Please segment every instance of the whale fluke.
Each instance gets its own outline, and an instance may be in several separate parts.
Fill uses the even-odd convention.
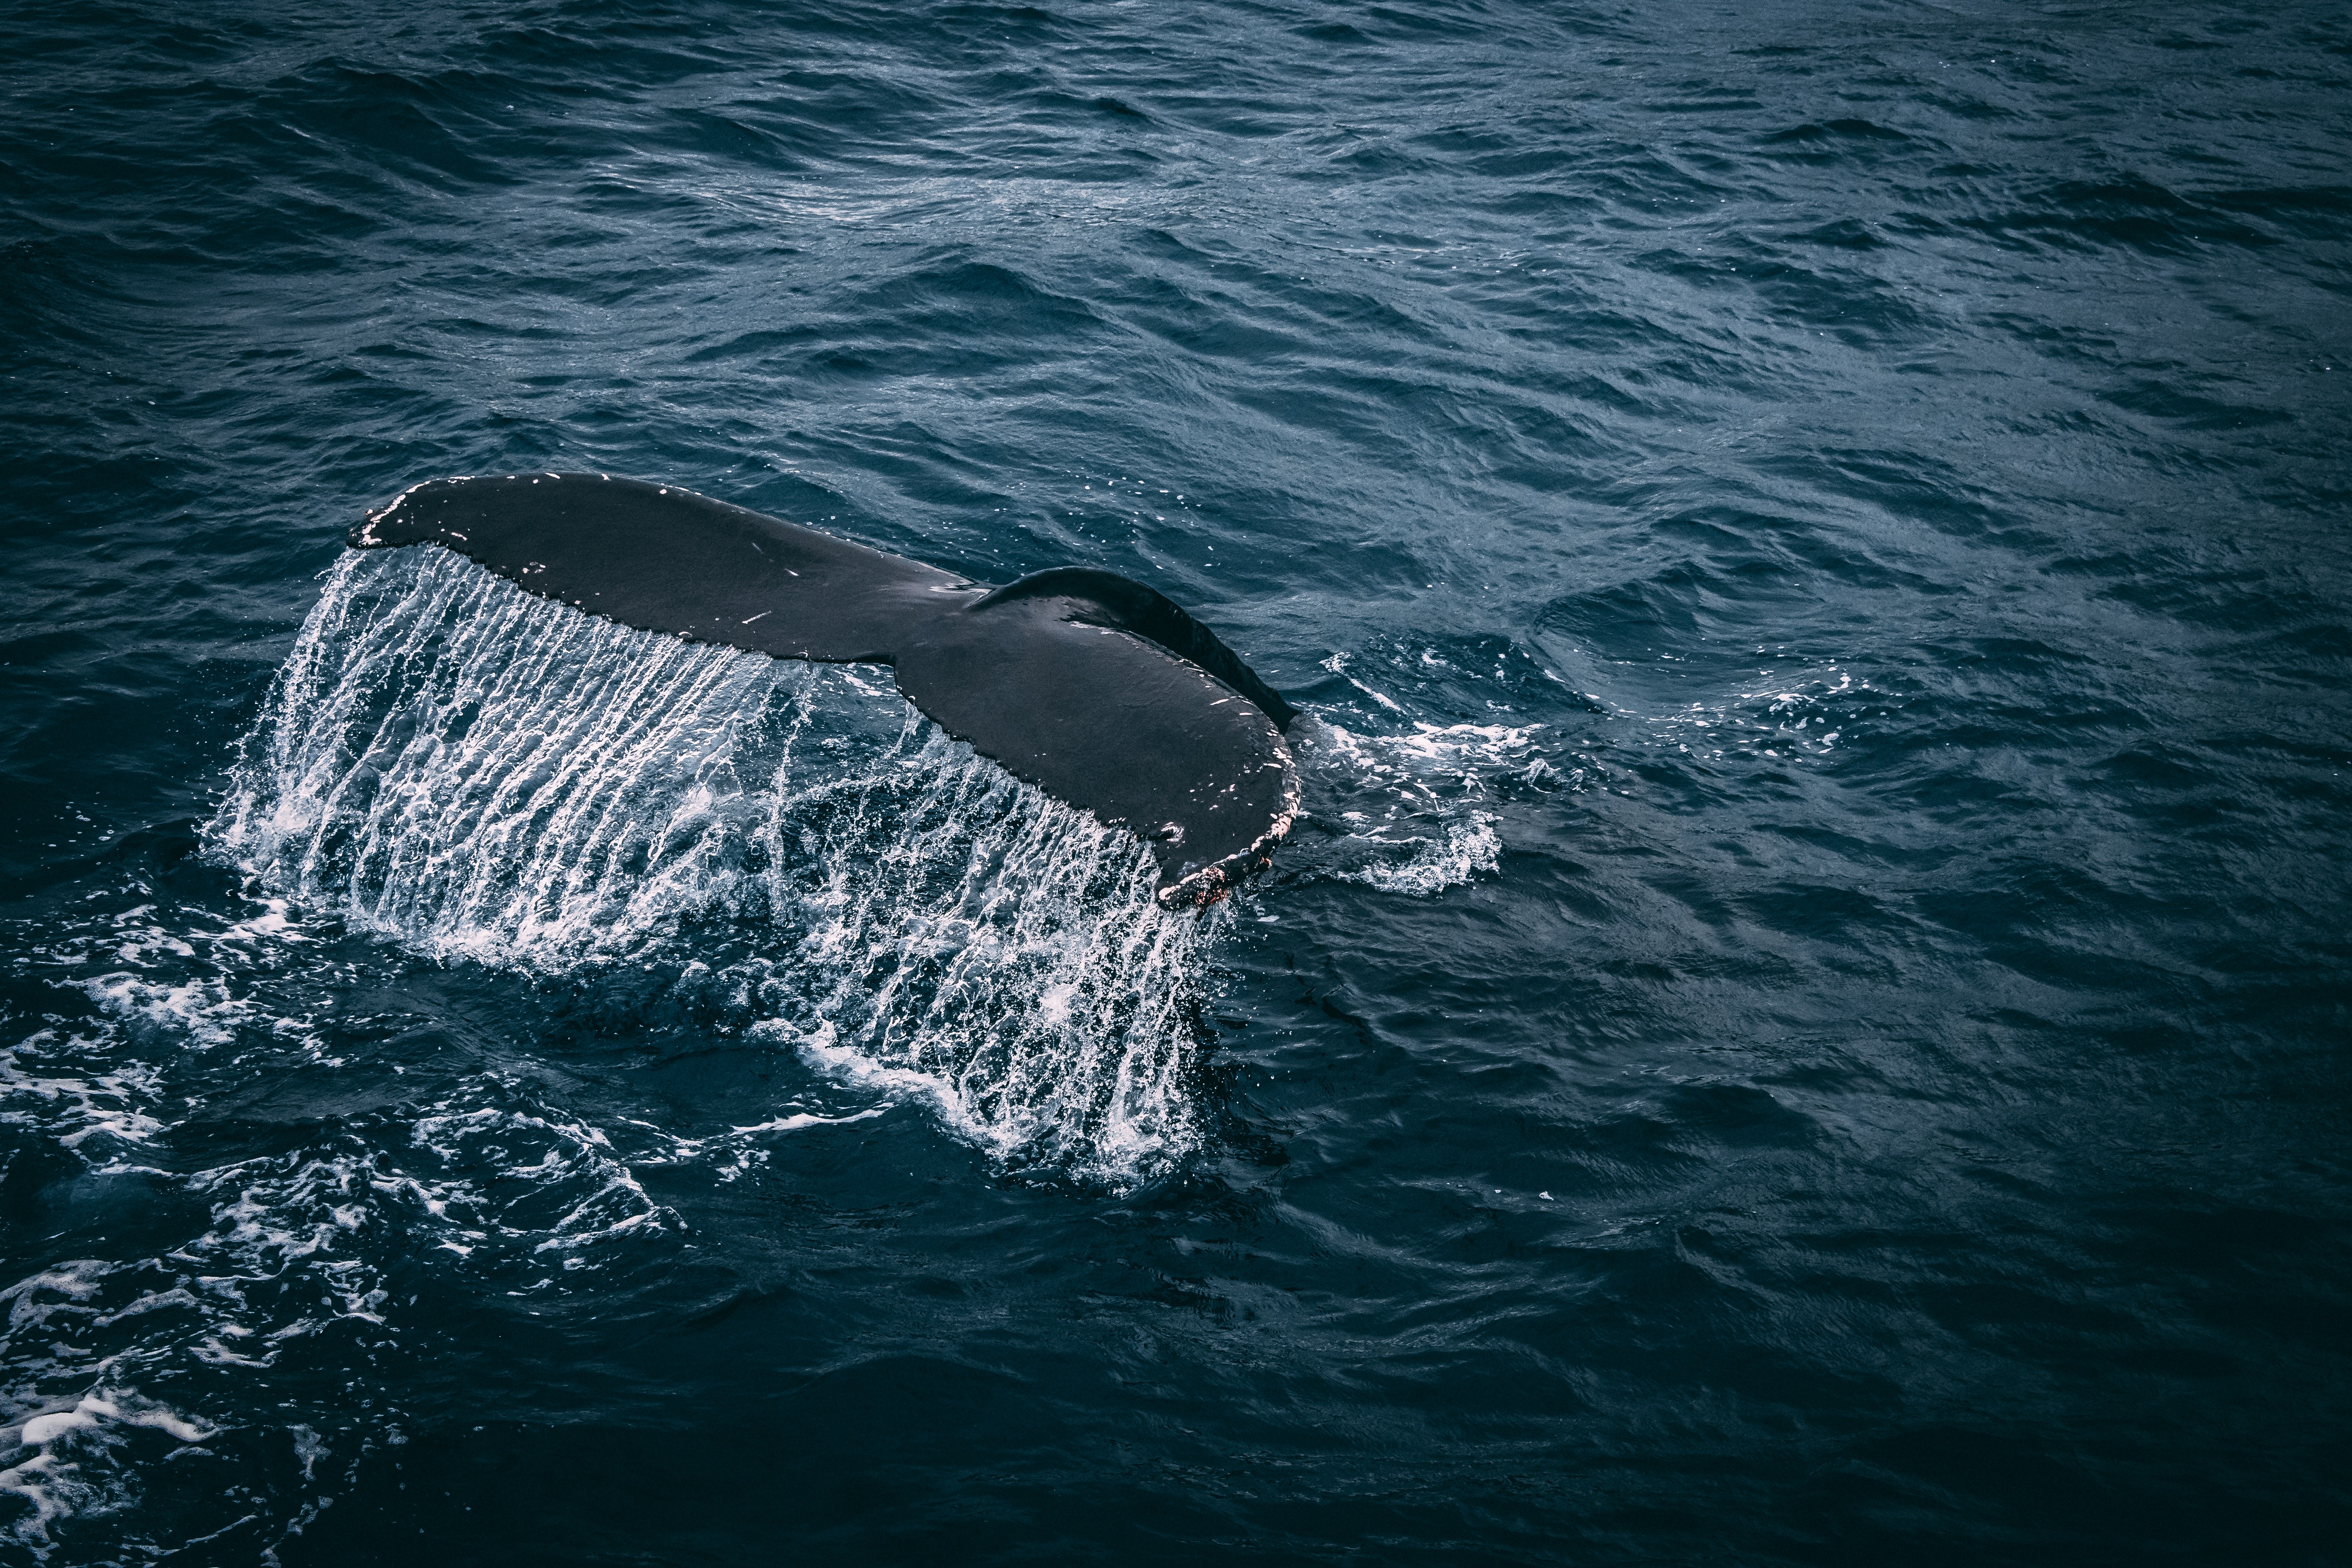
[[[1151,588],[1109,572],[1055,568],[996,587],[669,486],[598,475],[542,473],[434,480],[410,489],[350,531],[356,549],[436,543],[461,553],[533,593],[625,624],[792,659],[891,664],[901,692],[949,732],[1027,782],[1149,842],[1160,864],[1159,897],[1169,905],[1211,901],[1286,832],[1297,805],[1297,772],[1282,735],[1296,711],[1192,616]]]

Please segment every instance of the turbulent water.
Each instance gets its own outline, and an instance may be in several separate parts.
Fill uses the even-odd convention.
[[[0,1563],[2332,1563],[2350,1560],[2352,876],[2351,23],[2328,7],[1221,5],[149,7],[26,3],[0,16],[0,421],[11,462],[0,515]],[[432,550],[348,554],[342,531],[418,479],[530,467],[668,480],[992,582],[1059,563],[1108,566],[1169,592],[1297,704],[1305,811],[1271,871],[1202,917],[1158,910],[1143,847],[1016,783],[910,712],[880,669],[782,665],[582,616]]]

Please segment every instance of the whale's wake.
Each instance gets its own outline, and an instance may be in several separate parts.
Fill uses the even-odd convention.
[[[931,1100],[948,1124],[1010,1167],[1051,1169],[1124,1185],[1165,1171],[1200,1142],[1188,1079],[1207,924],[1156,907],[1151,858],[1138,842],[1030,789],[943,735],[866,670],[793,663],[621,626],[538,598],[438,549],[343,558],[289,658],[209,830],[213,851],[279,895],[433,956],[556,976],[626,963],[667,973],[731,1032],[788,1043],[845,1084]]]

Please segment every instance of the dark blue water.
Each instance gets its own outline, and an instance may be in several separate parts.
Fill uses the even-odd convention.
[[[2352,20],[2337,6],[1226,5],[162,6],[26,0],[1,16],[0,955],[0,1559],[21,1563],[2319,1563],[2350,1562],[2352,848]],[[655,477],[992,580],[1072,562],[1136,575],[1190,606],[1300,706],[1307,814],[1269,874],[1202,920],[1157,912],[1142,853],[949,744],[871,672],[813,671],[592,623],[425,551],[342,558],[344,528],[414,480],[529,467]]]

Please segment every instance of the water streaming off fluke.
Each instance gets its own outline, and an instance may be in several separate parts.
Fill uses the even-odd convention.
[[[667,971],[734,1029],[790,1045],[846,1084],[933,1101],[945,1122],[1010,1166],[1050,1168],[1122,1184],[1163,1171],[1199,1142],[1188,1084],[1202,949],[1214,925],[1155,906],[1151,860],[1138,842],[1026,787],[917,716],[874,670],[788,663],[623,627],[538,598],[439,550],[342,559],[289,658],[209,831],[215,852],[298,904],[439,957],[557,976],[628,962]]]

